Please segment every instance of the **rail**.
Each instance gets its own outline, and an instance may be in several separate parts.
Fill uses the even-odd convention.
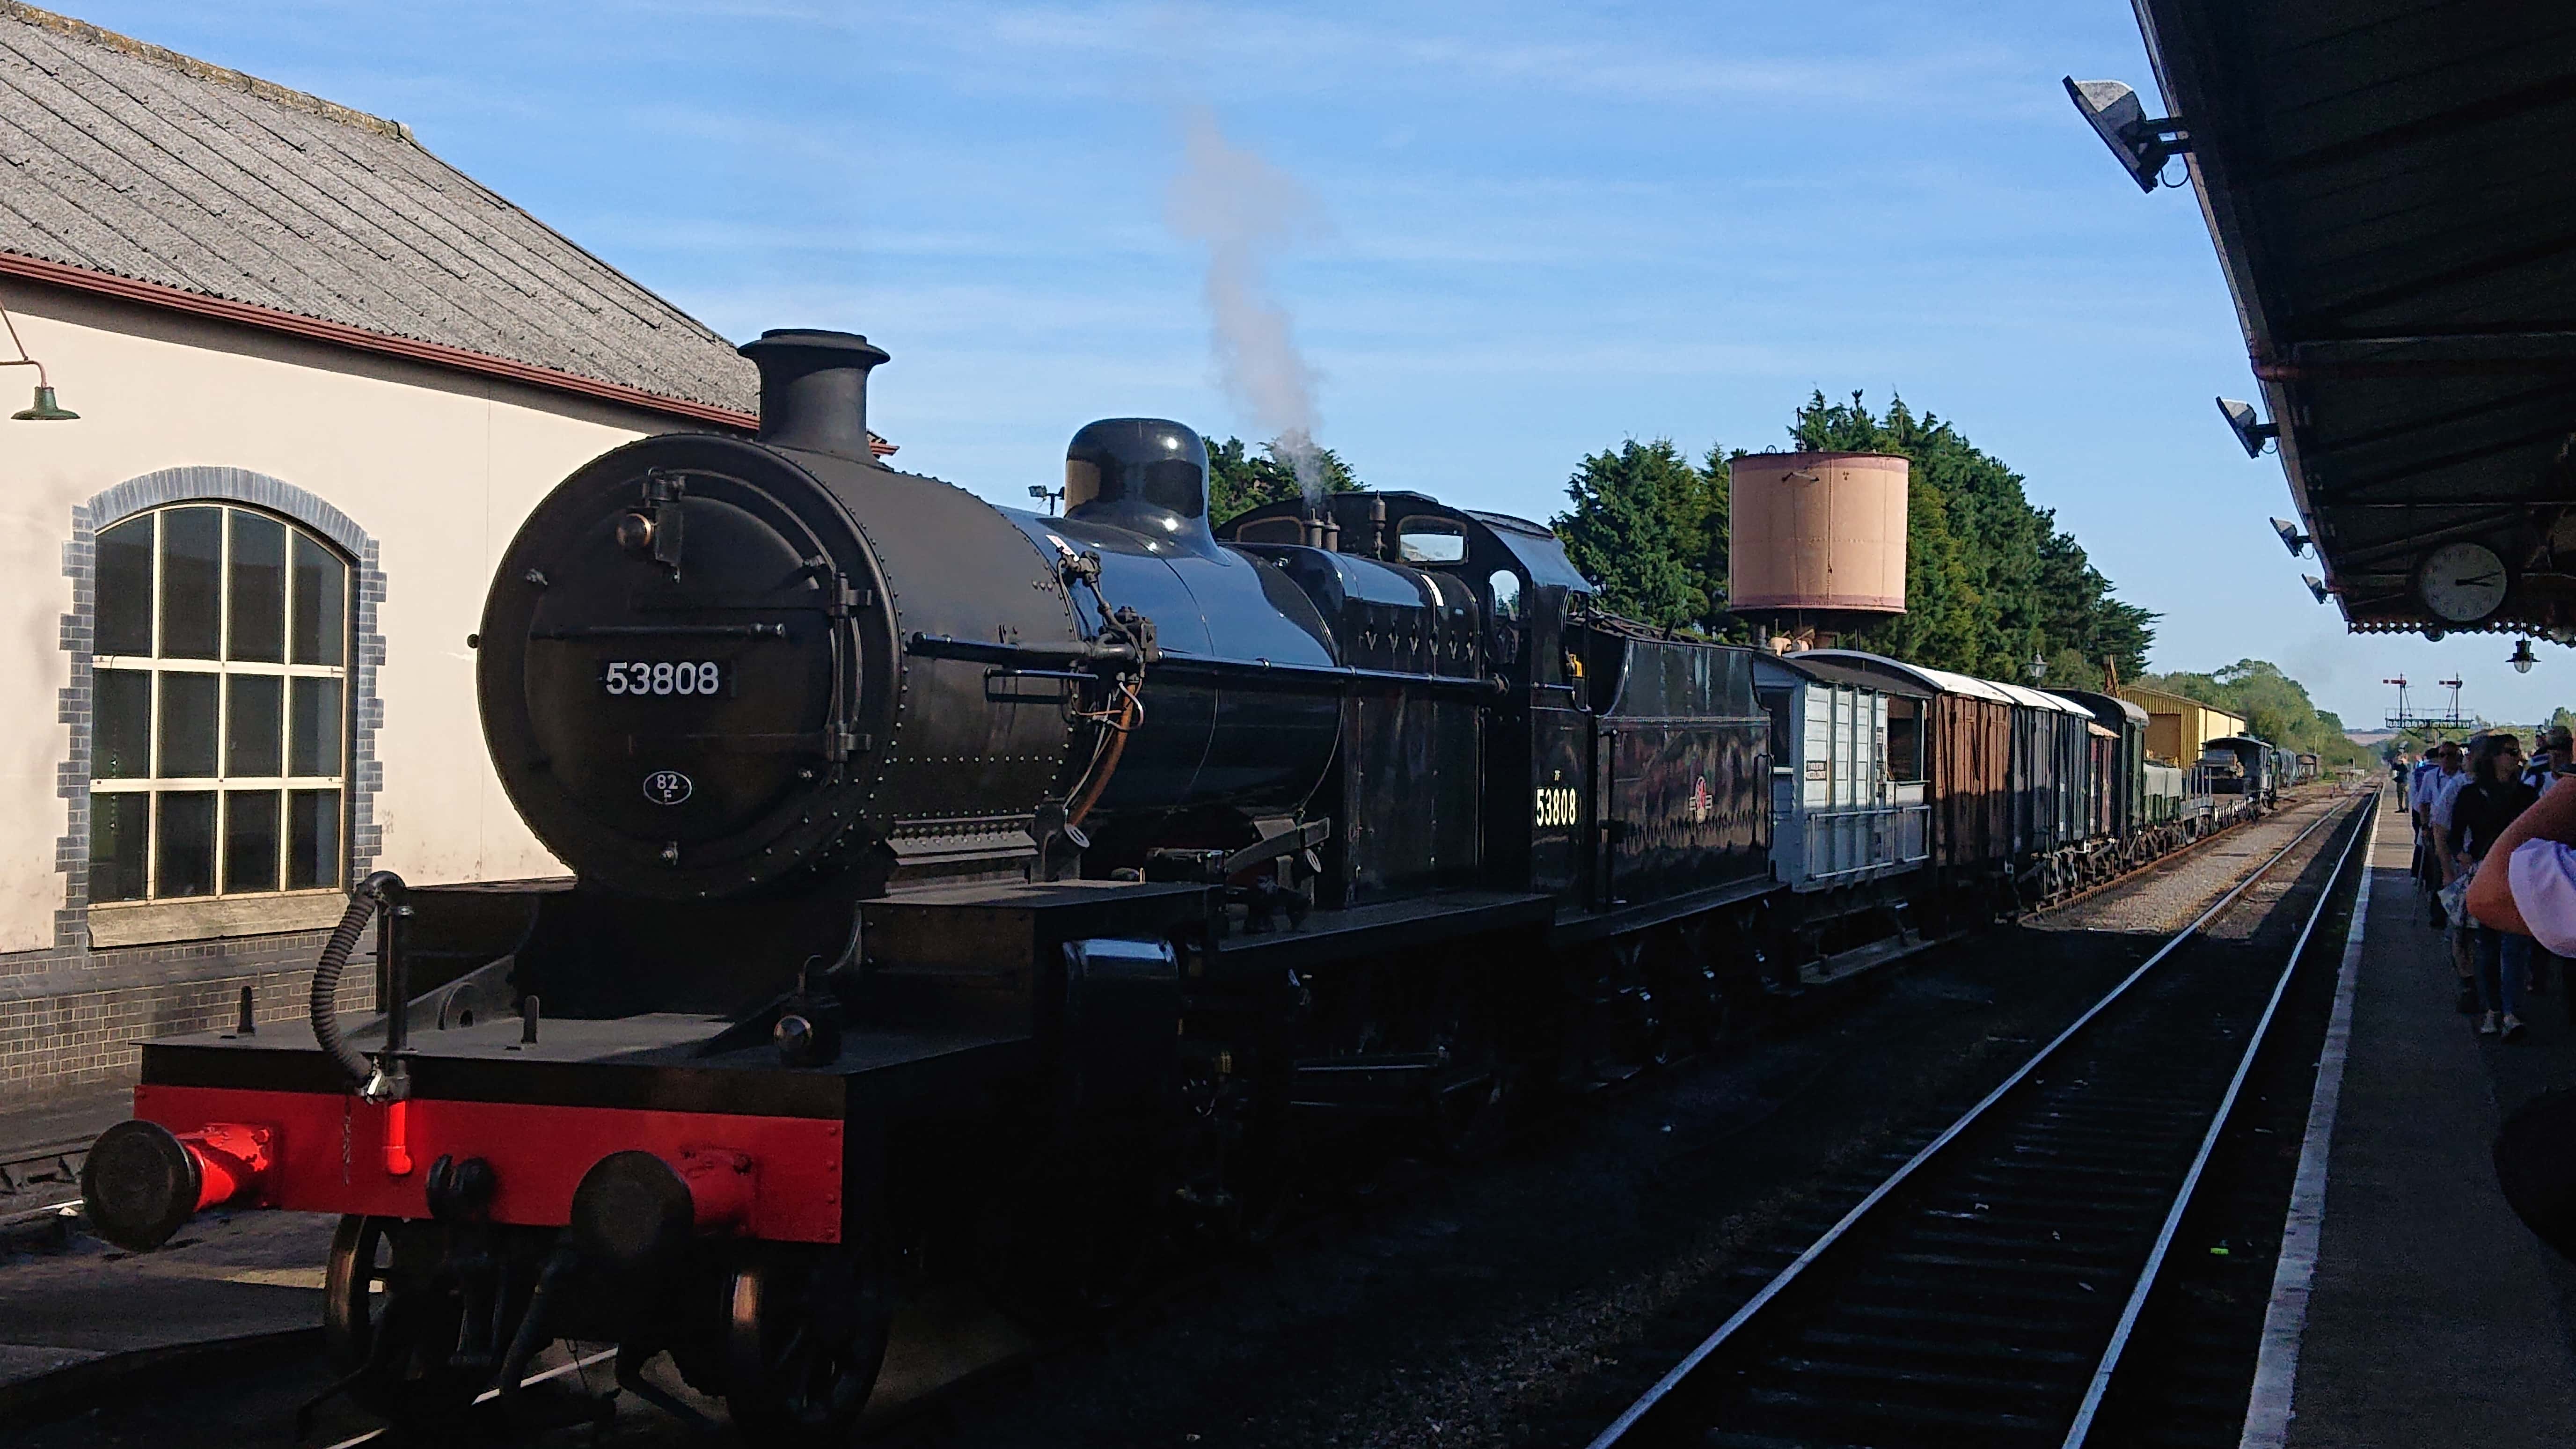
[[[1894,1209],[1930,1201],[1918,1179],[1931,1181],[1934,1168],[1972,1182],[1980,1165],[1997,1159],[1968,1154],[1962,1143],[1983,1140],[1990,1119],[2011,1126],[1997,1107],[2010,1101],[2018,1107],[2043,1087],[2060,1100],[2039,1096],[2028,1104],[2034,1114],[2022,1124],[2034,1139],[2081,1138],[2084,1108],[2130,1125],[2122,1130],[2150,1133],[2146,1121],[2185,1117],[2205,1125],[2192,1156],[2157,1220],[2156,1233],[2082,1386],[2058,1399],[2063,1449],[2084,1445],[2182,1221],[2256,1058],[2268,1041],[2283,997],[2317,926],[2375,816],[2375,792],[2353,810],[2330,809],[2211,904],[1999,1084],[1880,1182],[1590,1442],[1589,1449],[1636,1449],[1651,1444],[1715,1442],[1709,1418],[1713,1402],[1746,1387],[1755,1368],[1744,1357],[1835,1306],[1834,1292],[1881,1249],[1882,1273],[1992,1274],[2015,1265],[2009,1254],[1982,1260],[1957,1247],[1945,1253],[1904,1253],[1878,1241],[1907,1227]],[[2320,890],[2215,1108],[2189,1109],[2139,1093],[2118,1096],[2117,1073],[2079,1070],[2042,1075],[2065,1051],[2205,927],[2321,829],[2334,822],[2358,822]],[[2123,1178],[2122,1191],[2155,1196],[2136,1181],[2144,1168],[2133,1160],[2084,1170]],[[2011,1431],[1996,1423],[1995,1442],[2037,1442],[2031,1415],[2012,1416]],[[2095,1048],[2143,1050],[2148,1038],[2133,1026]],[[2078,1244],[2051,1231],[2045,1248],[2030,1259],[2059,1250],[2076,1256]],[[1768,1403],[1794,1415],[1796,1394],[1772,1391]],[[2029,1168],[2017,1142],[2000,1159],[2007,1165]],[[2100,1219],[2114,1215],[2089,1200],[2080,1210]],[[1851,1432],[1825,1433],[1834,1442],[1857,1442]],[[1835,1389],[1846,1401],[1860,1397],[1845,1383]],[[2002,1190],[1986,1187],[1968,1196],[1998,1197]],[[2095,1240],[2118,1235],[2113,1228],[2096,1228]],[[1946,1431],[1953,1438],[1967,1426],[1952,1421]],[[1919,1283],[1908,1290],[1918,1296],[1935,1296]],[[1977,1216],[1943,1209],[1932,1217]],[[2205,1037],[2209,1016],[2193,1017]],[[2231,973],[2213,973],[2220,983],[2235,980]]]
[[[55,1218],[81,1207],[80,1173],[89,1149],[88,1139],[44,1146],[0,1161],[0,1232]]]

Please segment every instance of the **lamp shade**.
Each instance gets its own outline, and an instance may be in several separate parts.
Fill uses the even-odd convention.
[[[34,391],[32,406],[11,415],[12,420],[34,421],[77,420],[79,414],[62,408],[57,401],[54,387],[40,385]]]

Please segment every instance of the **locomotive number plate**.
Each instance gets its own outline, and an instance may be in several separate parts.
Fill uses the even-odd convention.
[[[724,669],[719,661],[637,661],[606,663],[603,673],[603,688],[608,695],[688,696],[724,693]]]

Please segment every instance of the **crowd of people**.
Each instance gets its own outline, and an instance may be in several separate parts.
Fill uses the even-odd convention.
[[[2576,770],[2576,741],[2565,727],[2553,727],[2527,759],[2519,735],[2502,730],[2482,732],[2465,741],[2436,741],[2419,759],[2399,758],[2397,773],[2415,829],[2414,871],[2425,892],[2428,925],[2444,935],[2447,958],[2458,981],[2458,1011],[2477,1018],[2477,1032],[2511,1043],[2522,1038],[2532,998],[2548,993],[2557,963],[2576,957],[2576,788],[2559,788]],[[2576,1022],[2576,996],[2561,971],[2557,982],[2570,1022]]]

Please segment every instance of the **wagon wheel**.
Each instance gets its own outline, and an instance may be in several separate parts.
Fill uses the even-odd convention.
[[[726,1400],[735,1421],[747,1442],[767,1446],[835,1446],[851,1443],[878,1375],[886,1348],[890,1312],[881,1275],[870,1256],[857,1250],[767,1253],[734,1270],[728,1295]]]
[[[462,1411],[482,1387],[480,1376],[451,1363],[460,1342],[464,1303],[456,1285],[433,1278],[438,1243],[422,1230],[398,1232],[399,1220],[346,1214],[335,1231],[326,1266],[325,1343],[334,1370],[344,1377],[350,1397],[368,1411],[397,1422],[434,1418]]]

